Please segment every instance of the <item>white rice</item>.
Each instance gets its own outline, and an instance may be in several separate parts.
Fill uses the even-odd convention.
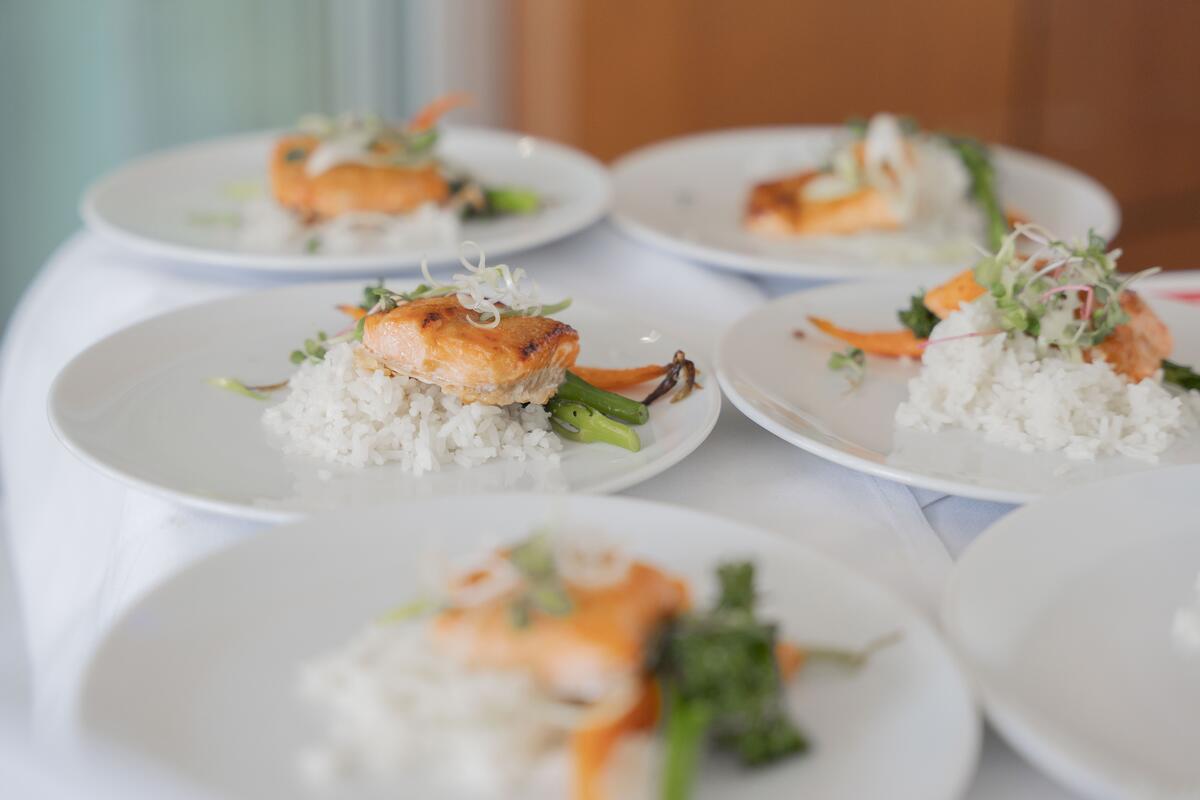
[[[425,624],[372,624],[343,647],[301,667],[300,693],[327,718],[326,739],[301,753],[299,768],[312,784],[332,784],[346,778],[412,778],[414,772],[440,788],[465,792],[478,797],[520,797],[519,787],[564,743],[567,720],[555,719],[560,708],[547,699],[527,672],[470,669],[432,648]]]
[[[247,202],[240,208],[237,242],[242,249],[253,252],[282,252],[349,255],[394,252],[398,250],[453,246],[461,240],[461,225],[457,211],[427,203],[407,214],[388,214],[365,212],[350,212],[316,224],[305,225],[294,212],[284,208],[270,198],[258,197]]]
[[[1070,459],[1093,460],[1101,456],[1119,454],[1152,462],[1179,437],[1195,426],[1195,395],[1178,395],[1165,388],[1157,377],[1130,384],[1104,362],[1077,362],[1054,351],[1039,355],[1036,341],[1028,336],[984,335],[937,343],[939,339],[998,330],[995,303],[989,295],[960,309],[936,326],[923,356],[921,374],[908,383],[909,398],[896,409],[895,421],[898,426],[933,432],[952,426],[982,433],[987,441],[1027,452],[1061,451]]]
[[[398,462],[415,476],[453,464],[468,467],[494,460],[557,459],[562,444],[551,428],[548,415],[542,406],[466,404],[436,387],[410,379],[360,367],[353,356],[357,343],[332,346],[321,362],[302,364],[290,379],[287,398],[264,412],[263,421],[268,430],[281,439],[285,453],[316,457],[327,462],[355,467]]]
[[[325,718],[325,737],[299,753],[298,768],[304,780],[318,789],[373,780],[406,789],[400,796],[418,796],[413,785],[431,786],[461,796],[501,800],[567,796],[572,767],[567,746],[571,730],[579,724],[581,708],[556,701],[538,686],[526,670],[471,669],[431,644],[427,622],[373,623],[340,648],[300,666],[299,694]],[[649,800],[656,795],[660,750],[654,737],[640,735],[624,737],[615,749],[602,779],[605,796],[627,800]]]

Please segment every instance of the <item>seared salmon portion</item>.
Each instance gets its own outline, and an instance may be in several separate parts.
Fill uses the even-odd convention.
[[[427,203],[442,204],[449,196],[449,186],[435,163],[411,167],[385,164],[341,163],[314,175],[307,170],[308,160],[321,144],[321,140],[312,136],[298,134],[284,137],[276,145],[270,164],[272,190],[277,201],[282,205],[312,219],[330,218],[349,212],[408,213]]]
[[[1161,367],[1163,360],[1170,356],[1173,346],[1173,338],[1167,326],[1138,294],[1127,290],[1120,295],[1120,302],[1123,309],[1129,316],[1129,321],[1116,327],[1110,335],[1092,349],[1100,352],[1115,371],[1136,382],[1151,376]],[[1091,358],[1091,351],[1087,351],[1084,356]]]
[[[518,403],[544,403],[552,397],[579,353],[579,335],[570,325],[542,316],[516,316],[502,319],[496,328],[482,328],[472,322],[478,313],[463,307],[455,296],[415,300],[366,318],[362,341],[369,356],[391,371],[435,385],[466,402],[480,402],[495,405]]]
[[[760,183],[753,187],[747,205],[744,225],[752,232],[775,235],[844,235],[869,230],[897,230],[903,223],[884,194],[877,188],[866,186],[840,196],[817,200],[804,197],[806,186],[824,174],[817,171],[809,171],[781,179]]]
[[[566,582],[565,589],[572,602],[571,612],[563,616],[535,613],[524,627],[514,625],[511,614],[512,594],[505,595],[478,606],[445,610],[435,619],[433,633],[436,645],[479,668],[528,670],[539,683],[558,696],[581,702],[595,702],[642,675],[648,646],[662,623],[686,610],[689,600],[686,583],[647,564],[633,561],[623,579],[602,587],[587,587]]]

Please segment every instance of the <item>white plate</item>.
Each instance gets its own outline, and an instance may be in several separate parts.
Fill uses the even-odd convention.
[[[616,223],[633,237],[676,254],[740,271],[810,277],[838,278],[875,276],[900,271],[944,272],[946,257],[940,267],[929,253],[888,254],[877,247],[863,247],[864,237],[778,240],[747,233],[742,226],[744,204],[752,184],[788,172],[821,166],[844,127],[800,126],[734,130],[675,139],[639,150],[618,160],[613,167],[614,197],[612,216]],[[1116,234],[1121,218],[1113,196],[1093,179],[1052,160],[997,145],[993,149],[1002,202],[1068,239],[1086,234],[1089,226],[1110,240]],[[948,254],[950,262],[961,265],[962,255]]]
[[[857,390],[848,393],[846,379],[826,367],[830,353],[846,347],[807,324],[808,315],[825,317],[848,329],[877,330],[899,327],[895,313],[919,287],[908,279],[828,286],[783,297],[754,310],[727,330],[718,348],[717,368],[721,386],[734,404],[751,419],[789,443],[844,466],[911,485],[978,499],[1020,503],[1059,489],[1154,466],[1128,457],[1103,457],[1094,462],[1074,461],[1055,453],[1025,453],[985,442],[980,435],[963,430],[945,430],[935,434],[894,427],[895,408],[907,398],[907,382],[919,372],[920,363],[868,356],[866,378]],[[1141,284],[1153,307],[1173,331],[1177,361],[1200,365],[1200,307],[1169,299],[1164,293],[1173,278]],[[1161,455],[1163,464],[1200,463],[1200,435],[1192,433]],[[797,339],[792,332],[804,330],[804,338]]]
[[[253,270],[335,274],[374,274],[383,268],[417,267],[424,257],[432,264],[458,261],[458,244],[344,255],[250,250],[240,243],[236,231],[225,226],[195,224],[195,215],[238,212],[243,203],[229,196],[229,186],[249,182],[262,184],[264,197],[269,154],[278,133],[257,133],[187,145],[138,159],[102,178],[85,193],[80,209],[89,228],[121,244],[153,256]],[[497,130],[446,127],[438,151],[448,162],[466,170],[485,183],[534,189],[545,199],[546,207],[536,214],[462,223],[462,239],[477,241],[492,258],[563,238],[596,222],[608,208],[611,191],[606,168],[582,152],[548,141]]]
[[[1096,798],[1200,798],[1200,651],[1188,653],[1172,643],[1171,630],[1175,609],[1196,602],[1196,583],[1200,567],[1200,544],[1196,520],[1200,467],[1189,466],[1124,477],[1077,489],[1030,505],[1001,519],[966,550],[953,571],[942,606],[945,626],[981,689],[991,719],[1007,739],[1025,755],[1077,791]]]
[[[967,687],[947,649],[923,618],[879,588],[825,558],[774,535],[694,511],[624,498],[507,496],[427,501],[313,519],[266,533],[184,571],[148,595],[113,628],[88,670],[80,708],[84,730],[128,745],[230,795],[259,798],[302,796],[294,772],[294,754],[323,734],[317,718],[295,698],[297,665],[340,645],[379,613],[412,598],[420,585],[417,554],[431,548],[451,556],[518,538],[549,519],[568,530],[573,523],[603,530],[636,554],[688,577],[706,603],[714,565],[725,558],[751,557],[760,569],[765,612],[782,622],[783,634],[795,640],[855,647],[897,630],[903,637],[854,674],[818,664],[801,674],[789,696],[795,717],[815,743],[811,756],[753,774],[721,766],[706,769],[698,797],[790,798],[795,797],[948,800],[959,795],[972,773],[979,743],[979,722]],[[405,796],[430,797],[409,783]]]
[[[534,490],[612,492],[639,483],[679,462],[705,439],[718,418],[721,396],[715,385],[692,394],[684,403],[656,402],[648,424],[638,429],[644,447],[635,454],[610,445],[565,442],[560,463],[495,461],[472,468],[452,466],[416,478],[396,464],[358,469],[332,467],[313,458],[287,457],[270,441],[260,419],[266,404],[209,386],[206,379],[222,375],[265,384],[285,378],[293,369],[287,355],[316,330],[338,331],[347,321],[333,306],[361,298],[362,282],[303,285],[244,295],[188,308],[134,325],[90,347],[67,365],[52,386],[49,402],[51,422],[59,438],[80,458],[121,481],[205,509],[256,519],[279,520],[323,509],[351,507],[399,498],[470,492]],[[654,336],[654,326],[578,300],[557,318],[574,325],[581,333],[581,364],[613,366],[665,363],[682,343],[666,335]],[[551,288],[543,287],[545,297],[561,296]]]

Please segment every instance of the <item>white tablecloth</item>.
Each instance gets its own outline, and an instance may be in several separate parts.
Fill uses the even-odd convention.
[[[151,261],[116,248],[86,233],[66,242],[47,265],[11,320],[0,364],[0,455],[12,564],[29,649],[35,722],[44,730],[68,723],[87,655],[112,621],[150,586],[206,554],[254,534],[260,525],[191,510],[125,487],[77,462],[55,439],[46,421],[45,398],[53,376],[70,358],[96,340],[124,326],[180,306],[281,283],[280,279]],[[726,402],[714,433],[697,452],[666,473],[628,491],[631,495],[705,509],[771,529],[815,547],[880,580],[921,607],[932,612],[955,553],[1008,507],[918,492],[833,465],[790,446],[754,425]],[[802,286],[774,280],[769,284],[704,269],[634,245],[602,225],[573,238],[512,259],[540,279],[600,302],[609,301],[656,320],[665,332],[676,332],[697,352],[710,357],[721,329],[769,295]],[[1067,797],[990,737],[971,798],[1052,798]],[[718,390],[711,375],[707,391]]]

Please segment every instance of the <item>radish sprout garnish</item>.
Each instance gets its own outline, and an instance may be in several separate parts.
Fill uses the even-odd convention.
[[[1103,341],[1120,325],[1128,321],[1128,315],[1121,306],[1120,297],[1132,280],[1151,271],[1123,279],[1116,271],[1120,250],[1107,250],[1107,241],[1091,231],[1085,243],[1068,244],[1037,225],[1021,224],[1004,239],[997,252],[980,261],[974,269],[977,282],[989,290],[996,303],[1002,330],[1014,334],[1025,334],[1035,337],[1042,348],[1056,348],[1076,354]],[[1028,255],[1017,255],[1017,245],[1021,239],[1036,245]]]

